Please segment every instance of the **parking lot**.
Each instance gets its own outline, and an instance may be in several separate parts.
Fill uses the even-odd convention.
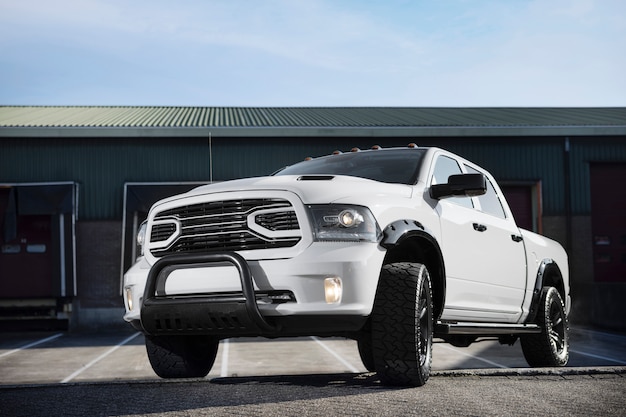
[[[143,336],[129,329],[96,333],[67,333],[63,332],[41,333],[5,333],[0,335],[0,385],[41,384],[95,381],[125,381],[157,379],[150,366],[145,352]],[[226,377],[352,373],[366,373],[358,354],[356,342],[344,339],[327,339],[311,337],[291,339],[229,339],[221,342],[216,362],[207,378]],[[519,343],[512,346],[502,346],[496,341],[487,341],[476,343],[467,348],[456,348],[435,339],[432,370],[446,373],[471,369],[490,369],[495,370],[518,369],[527,368]],[[626,366],[626,335],[575,328],[571,331],[570,359],[568,367],[587,367]]]
[[[111,389],[122,391],[113,396],[111,401],[129,394],[129,389],[152,392],[156,386],[161,390],[183,389],[179,382],[159,380],[151,369],[145,352],[143,336],[131,329],[87,334],[59,332],[6,333],[0,334],[0,415],[21,415],[20,410],[33,414],[33,408],[6,408],[30,398],[36,403],[44,398],[84,391],[101,393]],[[359,390],[382,389],[373,375],[367,372],[361,363],[355,342],[343,339],[310,338],[268,340],[264,339],[231,339],[222,341],[215,365],[206,379],[188,381],[184,392],[189,389],[225,390],[230,393],[244,390],[254,396],[259,395],[259,389],[266,390],[264,404],[269,404],[273,393],[277,402],[287,401],[291,393],[300,399],[303,389],[310,395],[328,399],[328,387],[349,387]],[[512,347],[499,345],[496,341],[479,342],[467,348],[456,348],[444,343],[435,343],[433,362],[433,376],[424,388],[418,388],[416,392],[423,392],[441,384],[452,389],[451,379],[457,384],[473,383],[468,389],[477,389],[482,384],[488,384],[482,389],[497,390],[507,383],[528,378],[528,384],[539,386],[537,381],[542,381],[550,392],[566,381],[577,378],[584,384],[610,383],[610,389],[602,389],[603,395],[615,395],[616,401],[626,407],[626,335],[575,328],[571,332],[570,362],[566,369],[528,370],[518,342]],[[236,394],[227,405],[221,400],[220,407],[246,405],[250,400],[236,400]],[[107,411],[104,415],[138,414],[115,408],[116,412]],[[620,415],[623,409],[615,410],[600,408],[607,415]],[[156,411],[180,411],[178,402],[176,407],[168,406]],[[143,412],[151,411],[152,406],[146,406]],[[41,409],[42,415],[48,415],[46,409]],[[511,399],[511,405],[521,400]],[[61,414],[71,415],[64,409]],[[516,387],[514,392],[524,392]],[[488,408],[483,414],[491,414]]]

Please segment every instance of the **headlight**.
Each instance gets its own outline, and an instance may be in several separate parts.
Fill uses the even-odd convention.
[[[314,237],[316,241],[353,241],[378,242],[381,233],[378,225],[369,209],[361,206],[337,205],[311,205],[309,208],[311,215]]]
[[[137,237],[136,241],[140,254],[143,255],[145,242],[146,237],[147,223],[145,220],[144,222],[142,222],[137,233]]]

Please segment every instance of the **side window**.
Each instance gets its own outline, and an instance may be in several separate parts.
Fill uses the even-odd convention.
[[[453,175],[462,174],[461,169],[456,160],[446,156],[439,156],[436,162],[431,183],[431,185],[447,183],[449,176]],[[450,197],[445,200],[469,208],[473,208],[472,198],[467,197]]]
[[[506,216],[499,197],[497,194],[493,185],[487,178],[487,190],[486,194],[478,197],[480,204],[482,212],[501,218],[506,218]],[[480,172],[466,165],[465,166],[467,172],[472,173],[480,173]]]

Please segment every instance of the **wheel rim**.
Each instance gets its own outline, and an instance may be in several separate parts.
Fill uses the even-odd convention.
[[[419,359],[420,365],[423,367],[426,363],[430,354],[430,346],[429,339],[432,332],[430,331],[431,323],[429,309],[429,304],[428,294],[426,288],[422,285],[417,304],[419,333],[418,344]]]
[[[550,307],[549,314],[548,333],[551,343],[555,348],[558,353],[560,353],[564,350],[566,341],[565,339],[566,335],[566,325],[565,318],[561,309],[558,304],[553,302]]]

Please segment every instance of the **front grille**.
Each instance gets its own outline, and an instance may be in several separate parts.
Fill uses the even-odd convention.
[[[290,211],[288,212],[266,213],[258,215],[255,220],[257,224],[269,230],[276,231],[283,231],[299,229],[298,221],[295,212]]]
[[[175,224],[169,223],[159,224],[153,225],[150,238],[151,242],[156,242],[165,241],[175,232],[176,228]]]
[[[150,235],[150,242],[166,242],[176,231],[175,221],[180,223],[180,234],[166,247],[152,248],[151,253],[157,257],[179,253],[206,253],[220,251],[235,251],[282,248],[295,246],[300,240],[299,232],[289,236],[273,237],[267,236],[257,229],[252,231],[248,225],[248,217],[256,212],[264,211],[255,215],[254,222],[271,235],[271,232],[299,231],[299,226],[296,214],[289,201],[282,199],[237,199],[188,205],[162,211],[155,216]]]

